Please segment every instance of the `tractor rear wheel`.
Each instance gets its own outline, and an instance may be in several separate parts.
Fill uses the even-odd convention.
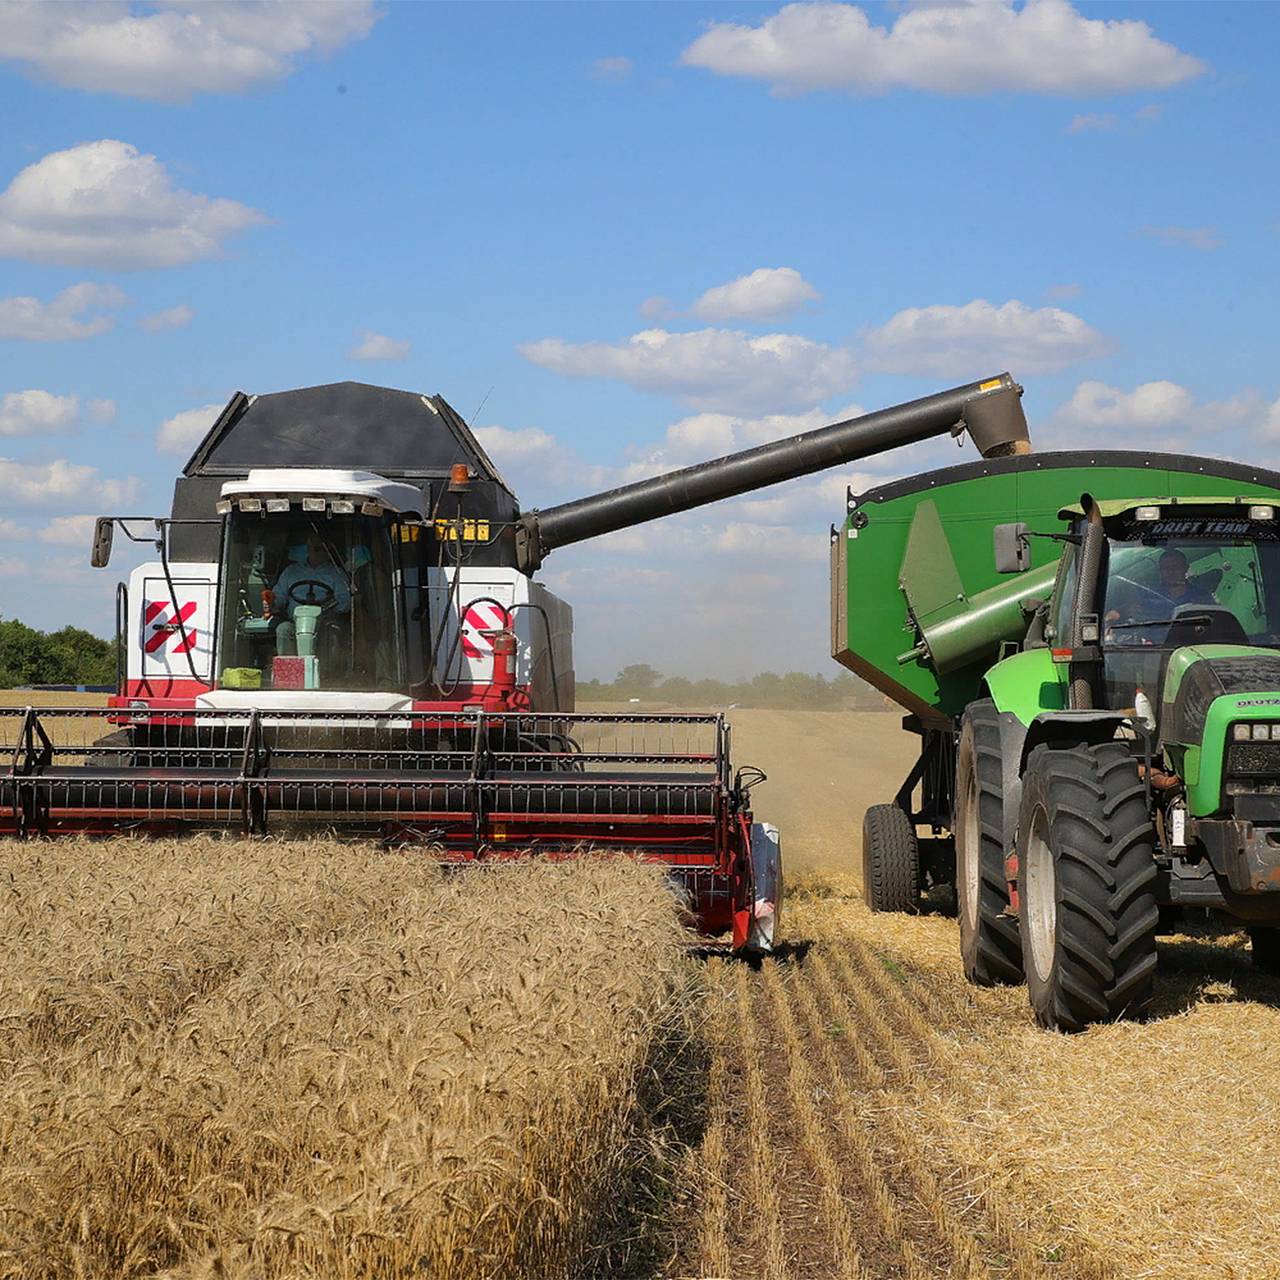
[[[862,838],[862,866],[864,899],[870,910],[877,912],[918,912],[921,887],[919,849],[917,835],[908,815],[896,804],[882,804],[869,807],[864,818]]]
[[[1280,928],[1274,927],[1257,927],[1249,930],[1251,945],[1251,960],[1253,968],[1258,972],[1273,975],[1280,975]]]
[[[963,966],[967,979],[977,985],[1017,984],[1023,980],[1022,957],[1017,918],[1010,914],[1003,844],[1004,811],[1003,768],[997,707],[991,699],[972,702],[964,713],[957,756],[954,835],[956,854],[956,893]]]
[[[1159,913],[1155,898],[1154,830],[1137,764],[1123,743],[1110,742],[1061,750],[1039,745],[1031,754],[1024,777],[1018,839],[1018,883],[1024,963],[1032,1006],[1042,1027],[1078,1032],[1093,1024],[1142,1015],[1150,1004],[1157,961],[1156,935]]]

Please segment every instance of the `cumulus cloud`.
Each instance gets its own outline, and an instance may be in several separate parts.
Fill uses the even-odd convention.
[[[192,322],[196,313],[190,305],[181,304],[173,307],[143,316],[139,321],[140,327],[150,333],[168,332],[188,327]]]
[[[208,404],[201,407],[182,411],[162,423],[156,436],[156,447],[160,452],[170,454],[188,454],[199,444],[225,406],[221,404]]]
[[[1069,436],[1078,440],[1092,432],[1112,437],[1117,433],[1175,432],[1194,428],[1199,433],[1243,428],[1264,433],[1273,417],[1280,427],[1280,399],[1270,406],[1257,390],[1246,390],[1223,400],[1202,400],[1185,386],[1168,380],[1152,380],[1127,391],[1095,380],[1082,381],[1068,400],[1052,414],[1046,425],[1060,439]]]
[[[901,13],[890,28],[874,25],[858,5],[826,2],[789,4],[756,26],[717,22],[683,51],[682,62],[718,73],[767,80],[780,95],[827,89],[872,95],[900,88],[967,96],[1009,91],[1077,95],[1118,93],[1144,88],[1167,88],[1202,74],[1205,63],[1156,37],[1148,24],[1137,19],[1087,19],[1066,0],[1028,0],[1019,8],[1009,0],[984,3],[918,6]]]
[[[96,518],[93,514],[57,516],[37,532],[37,537],[44,542],[57,545],[89,546],[94,529]]]
[[[701,295],[691,308],[694,315],[706,321],[759,320],[776,318],[796,310],[806,302],[816,300],[820,297],[816,289],[794,268],[758,268],[728,283],[710,288]]]
[[[638,311],[646,319],[652,322],[664,322],[672,318],[676,313],[676,308],[666,296],[655,295],[645,299],[639,304]]]
[[[79,401],[75,395],[55,395],[45,390],[31,389],[7,394],[0,398],[0,435],[9,437],[66,434],[74,430],[79,420]]]
[[[122,480],[104,478],[96,467],[59,459],[43,464],[24,463],[6,458],[0,458],[0,490],[5,493],[7,501],[23,506],[33,507],[87,503],[104,506],[129,504],[136,500],[140,482],[132,476]]]
[[[1141,228],[1139,233],[1145,237],[1162,241],[1166,243],[1201,250],[1212,250],[1221,247],[1223,242],[1216,228],[1211,226],[1191,227],[1146,225]]]
[[[21,171],[0,196],[0,254],[36,262],[124,270],[170,267],[218,256],[228,238],[266,221],[264,214],[233,200],[203,196],[175,187],[164,165],[153,155],[143,154],[127,143],[106,139],[51,153]]]
[[[591,342],[577,344],[550,338],[520,345],[520,353],[537,366],[571,377],[613,378],[640,390],[675,395],[700,409],[770,412],[798,404],[813,404],[852,385],[858,371],[851,353],[790,334],[750,335],[742,332],[712,328],[679,333],[657,328],[639,332],[623,343]]]
[[[888,372],[951,377],[1009,368],[1023,374],[1053,372],[1072,363],[1105,352],[1108,344],[1102,335],[1074,313],[1054,307],[1034,309],[1015,299],[998,306],[981,299],[960,306],[938,305],[901,310],[884,325],[867,332],[866,343],[876,368]]]
[[[90,421],[100,424],[104,424],[114,421],[117,413],[116,403],[111,398],[93,398],[87,402],[86,413]]]
[[[85,339],[107,332],[115,323],[114,316],[99,313],[120,308],[128,301],[126,295],[118,287],[85,282],[71,286],[46,303],[34,297],[18,296],[0,299],[0,339],[16,339],[34,341],[61,341]]]
[[[411,344],[408,339],[394,339],[367,329],[348,353],[349,358],[364,361],[392,361],[405,359],[410,352]]]
[[[9,0],[0,7],[0,58],[23,64],[41,77],[65,87],[164,101],[187,101],[197,93],[240,92],[285,77],[304,55],[328,52],[367,35],[380,15],[372,0],[256,0],[252,4],[185,0],[154,0],[150,4],[24,0]]]
[[[592,62],[590,69],[590,75],[594,80],[611,83],[619,83],[629,78],[633,71],[633,65],[630,59],[624,56],[610,56],[599,58]]]

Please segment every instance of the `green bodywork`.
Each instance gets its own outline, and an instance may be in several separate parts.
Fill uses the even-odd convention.
[[[993,531],[1002,522],[1023,522],[1032,533],[1060,535],[1065,528],[1058,512],[1084,492],[1126,511],[1136,503],[1218,499],[1280,503],[1280,476],[1214,460],[1105,452],[1043,453],[950,468],[852,497],[848,516],[832,538],[832,653],[836,659],[929,725],[950,725],[985,689],[1020,715],[1059,707],[1067,669],[1044,651],[1029,650],[995,666],[1003,645],[1022,641],[1027,629],[1024,600],[1049,596],[1063,544],[1048,537],[1029,538],[1030,571],[1003,576],[995,571]],[[921,645],[922,629],[932,634],[937,661]],[[1165,497],[1137,500],[1134,494],[1161,494]]]

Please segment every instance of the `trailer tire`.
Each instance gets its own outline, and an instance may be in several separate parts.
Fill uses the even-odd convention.
[[[921,887],[919,848],[915,830],[907,814],[896,804],[882,804],[869,807],[864,818],[862,837],[862,867],[864,900],[872,912],[918,912]]]
[[[955,794],[956,818],[953,828],[956,854],[956,897],[963,968],[967,979],[976,985],[1018,984],[1023,981],[1022,953],[1017,918],[1010,914],[1003,841],[1004,812],[1003,771],[998,709],[990,699],[972,702],[964,713],[958,750]]]
[[[1251,963],[1256,972],[1272,975],[1280,975],[1280,927],[1258,927],[1249,930],[1251,946]]]
[[[1018,836],[1018,883],[1025,970],[1031,1002],[1040,1025],[1073,1033],[1094,1024],[1143,1015],[1151,1002],[1157,961],[1156,936],[1159,913],[1154,893],[1157,872],[1154,857],[1155,834],[1137,764],[1123,743],[1110,742],[1061,750],[1039,745],[1031,754],[1024,777]]]

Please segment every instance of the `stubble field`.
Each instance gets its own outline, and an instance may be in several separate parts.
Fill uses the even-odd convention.
[[[1278,1219],[1280,985],[1251,974],[1242,937],[1216,933],[1163,941],[1157,1017],[1067,1038],[1035,1030],[1021,990],[975,991],[961,978],[953,919],[871,916],[859,902],[857,831],[864,806],[891,796],[911,759],[895,715],[734,711],[735,759],[768,770],[756,811],[783,826],[790,885],[783,953],[757,968],[686,952],[665,892],[642,867],[592,862],[445,878],[415,859],[330,844],[10,845],[0,850],[0,1276],[289,1276],[1040,1277],[1266,1277],[1280,1274],[1270,1233]]]

